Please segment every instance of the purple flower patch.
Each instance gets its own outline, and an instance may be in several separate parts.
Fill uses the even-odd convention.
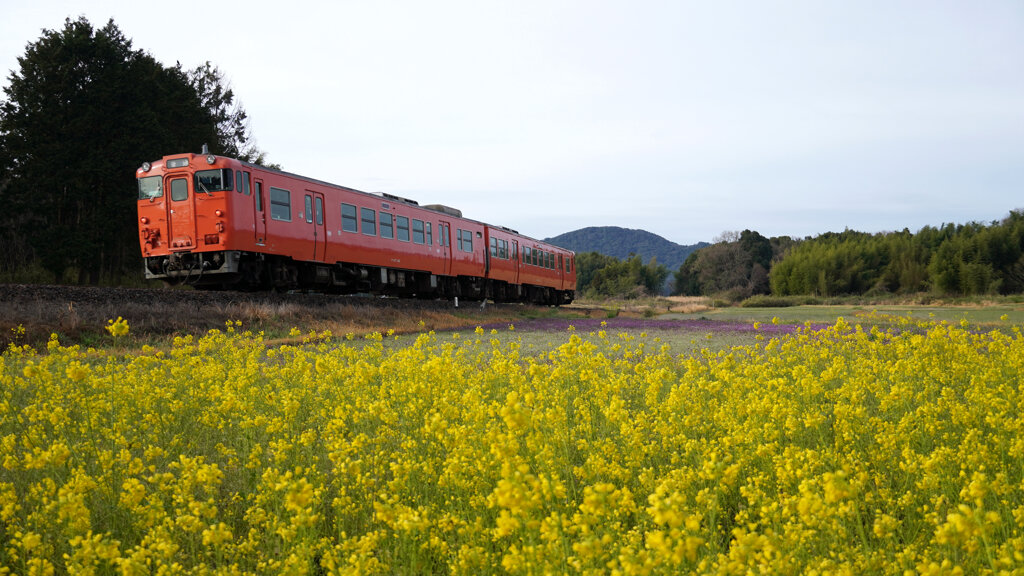
[[[768,335],[793,334],[804,325],[760,323],[756,330],[752,323],[703,319],[657,319],[619,317],[610,319],[582,318],[571,319],[561,318],[551,318],[527,320],[520,320],[515,323],[517,330],[532,331],[561,332],[567,331],[571,325],[576,331],[585,333],[603,330],[614,333],[620,332],[663,331],[689,331],[742,334],[749,333],[762,333]],[[481,326],[486,330],[507,328],[507,324],[495,324]],[[815,329],[823,327],[815,325]]]

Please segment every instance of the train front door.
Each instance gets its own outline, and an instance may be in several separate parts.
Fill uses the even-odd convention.
[[[168,176],[165,185],[166,189],[170,190],[170,200],[168,204],[168,218],[170,234],[170,250],[195,249],[197,244],[195,238],[196,229],[194,203],[193,196],[190,192],[189,178],[185,177]]]
[[[313,241],[313,249],[312,260],[320,262],[324,261],[326,252],[326,235],[324,217],[324,197],[323,193],[308,191],[305,195],[304,204],[305,219],[307,223],[312,225],[312,230],[311,234]]]
[[[254,192],[253,196],[255,205],[254,218],[255,244],[263,247],[266,243],[266,206],[265,202],[263,181],[257,177],[254,182]]]

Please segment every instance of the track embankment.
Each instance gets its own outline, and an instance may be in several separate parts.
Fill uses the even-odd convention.
[[[89,341],[90,335],[103,335],[107,321],[121,317],[128,321],[133,335],[159,337],[171,334],[199,334],[213,328],[223,328],[228,321],[241,321],[244,329],[274,331],[297,326],[304,330],[329,330],[337,334],[393,330],[400,332],[427,329],[439,330],[502,321],[523,315],[524,305],[488,305],[482,308],[479,303],[465,302],[457,309],[449,300],[423,300],[302,293],[251,293],[227,291],[9,284],[0,284],[0,345],[5,347],[11,342],[38,344],[57,332],[62,342]]]

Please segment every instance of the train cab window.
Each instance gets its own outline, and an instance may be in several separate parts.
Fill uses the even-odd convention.
[[[307,195],[305,197],[305,219],[307,223],[313,223],[313,213],[312,200],[311,196]]]
[[[139,194],[138,199],[142,200],[158,198],[163,196],[162,181],[162,176],[153,176],[138,179],[138,184]]]
[[[417,244],[425,244],[424,229],[424,222],[420,220],[412,219],[412,226],[413,242]]]
[[[251,172],[244,172],[242,178],[240,187],[243,194],[247,196],[251,195]]]
[[[358,228],[357,213],[356,206],[349,204],[341,203],[342,229],[347,232],[357,232]]]
[[[426,243],[429,247],[433,245],[432,240],[432,224],[429,222],[425,222],[425,235]]]
[[[172,201],[182,201],[188,198],[187,180],[183,179],[175,179],[171,181],[171,191],[170,195]]]
[[[400,241],[408,242],[410,238],[409,233],[409,219],[406,217],[399,216],[396,217],[397,223],[397,239]]]
[[[373,209],[365,208],[360,208],[361,216],[361,230],[363,234],[376,236],[376,214]]]
[[[394,239],[394,232],[393,217],[390,213],[382,212],[380,214],[380,237],[388,239]]]
[[[291,221],[290,191],[283,189],[277,188],[270,186],[270,198],[271,220]]]
[[[207,170],[197,171],[195,175],[197,193],[208,193],[218,191],[231,191],[233,188],[233,172],[230,170]]]
[[[240,194],[241,193],[243,192],[242,181],[242,172],[240,171],[236,171],[235,174],[235,181],[238,183],[237,190]]]

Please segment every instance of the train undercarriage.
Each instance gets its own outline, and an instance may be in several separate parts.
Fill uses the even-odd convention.
[[[145,259],[145,275],[147,279],[159,279],[170,285],[192,284],[196,289],[258,291],[281,291],[300,290],[342,294],[366,293],[401,297],[431,299],[442,298],[459,298],[472,301],[519,302],[556,306],[571,303],[575,292],[534,285],[520,285],[478,277],[434,275],[429,272],[346,263],[327,264],[295,261],[290,258],[239,251],[183,252]]]

